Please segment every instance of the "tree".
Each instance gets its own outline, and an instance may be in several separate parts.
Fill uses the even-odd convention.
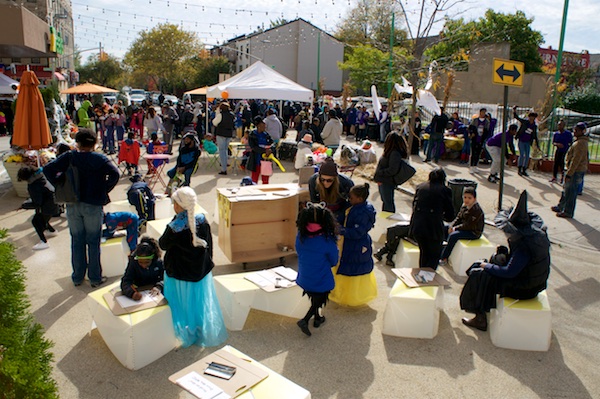
[[[273,28],[284,25],[289,23],[291,21],[289,21],[284,18],[280,17],[273,21],[272,19],[270,22],[270,28]]]
[[[104,53],[102,57],[98,57],[97,55],[92,55],[88,57],[87,63],[77,69],[80,75],[80,81],[85,82],[87,81],[104,86],[113,87],[117,87],[123,77],[124,71],[119,60],[114,56]]]
[[[541,71],[542,59],[537,49],[544,41],[542,33],[531,28],[533,18],[528,18],[523,11],[517,11],[513,14],[504,14],[488,9],[483,17],[475,21],[465,21],[461,18],[455,20],[447,19],[440,35],[440,42],[426,50],[427,58],[460,70],[466,70],[470,49],[475,44],[485,42],[508,42],[511,46],[510,60],[525,62],[525,72],[536,72]]]
[[[219,82],[219,73],[231,73],[229,60],[225,57],[221,56],[209,56],[200,56],[194,57],[191,61],[193,70],[195,71],[193,78],[193,84],[194,88],[215,84]]]
[[[142,73],[152,80],[161,91],[173,90],[178,86],[185,86],[190,84],[190,78],[194,72],[190,69],[191,64],[189,60],[198,54],[202,46],[195,33],[182,30],[176,25],[164,23],[156,26],[148,31],[141,31],[138,38],[134,41],[124,57],[124,63],[138,73]]]
[[[340,21],[334,34],[335,37],[350,47],[350,53],[353,46],[368,44],[382,51],[389,51],[392,19],[392,13],[396,13],[396,20],[394,28],[395,44],[402,44],[406,38],[406,32],[402,27],[400,14],[402,13],[401,6],[395,0],[359,0],[356,6],[348,11],[346,17]]]
[[[357,45],[352,52],[347,55],[347,59],[342,63],[337,63],[340,69],[349,71],[350,79],[353,85],[363,94],[369,93],[369,89],[371,85],[382,85],[388,82],[388,63],[389,55],[378,49],[370,45]],[[394,49],[394,59],[398,61],[396,64],[405,66],[408,55],[405,49],[398,47]],[[405,70],[401,67],[397,67],[393,69],[393,76],[396,82]]]

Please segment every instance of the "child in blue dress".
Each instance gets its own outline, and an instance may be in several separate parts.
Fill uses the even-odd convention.
[[[372,240],[368,233],[374,226],[376,213],[372,204],[367,201],[369,194],[369,183],[364,184],[353,186],[349,194],[349,199],[351,206],[346,212],[346,218],[343,226],[340,230],[343,240],[342,252],[339,267],[334,269],[335,279],[335,287],[331,294],[330,299],[339,304],[350,306],[361,306],[366,304],[377,296],[377,285],[373,270],[374,266],[372,248]]]
[[[176,214],[159,240],[160,247],[165,250],[164,265],[165,269],[164,284],[164,295],[171,309],[175,333],[184,348],[194,344],[205,347],[221,345],[228,337],[212,278],[213,260],[213,245],[210,225],[203,214],[194,215],[196,196],[194,190],[189,187],[181,187],[171,196]]]
[[[336,220],[331,212],[327,208],[325,203],[316,204],[309,202],[306,208],[300,212],[297,221],[298,233],[295,246],[298,257],[298,276],[296,282],[304,291],[311,301],[311,306],[304,318],[296,322],[302,331],[308,336],[312,335],[308,327],[309,320],[314,317],[313,325],[316,329],[325,322],[325,317],[320,314],[320,310],[327,302],[329,293],[334,287],[334,279],[331,268],[338,264],[339,254],[337,243]]]

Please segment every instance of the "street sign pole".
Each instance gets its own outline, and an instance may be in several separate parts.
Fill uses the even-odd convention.
[[[504,107],[502,127],[501,146],[500,180],[499,184],[498,199],[498,211],[502,210],[502,204],[504,183],[505,167],[506,140],[506,136],[508,120],[508,95],[509,87],[505,85],[504,88],[504,96],[503,107]]]

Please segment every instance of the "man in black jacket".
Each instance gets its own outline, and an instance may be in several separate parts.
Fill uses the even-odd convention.
[[[100,249],[103,219],[104,219],[103,206],[110,202],[108,194],[116,185],[119,179],[119,172],[115,165],[105,156],[94,151],[96,144],[96,136],[90,129],[80,128],[75,138],[77,150],[65,153],[44,167],[44,174],[55,187],[59,182],[60,177],[64,175],[71,164],[76,171],[77,181],[73,182],[77,196],[77,201],[66,205],[67,219],[71,235],[72,265],[73,269],[72,280],[75,286],[80,286],[86,276],[86,271],[92,287],[97,287],[106,281],[106,277],[102,276],[102,268],[100,262]]]
[[[228,151],[229,144],[235,133],[235,116],[231,110],[228,102],[222,102],[216,111],[216,115],[212,122],[215,127],[215,133],[217,140],[217,145],[219,149],[219,157],[221,168],[220,175],[227,175]]]

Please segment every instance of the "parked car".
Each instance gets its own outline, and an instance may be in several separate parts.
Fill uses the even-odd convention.
[[[130,94],[131,104],[141,104],[146,98],[145,94]]]
[[[179,100],[176,96],[172,95],[165,95],[165,101],[168,101],[172,103],[172,105],[177,105],[179,101]]]
[[[116,104],[114,103],[118,100],[117,99],[116,93],[105,93],[103,96],[106,102],[111,105]]]

